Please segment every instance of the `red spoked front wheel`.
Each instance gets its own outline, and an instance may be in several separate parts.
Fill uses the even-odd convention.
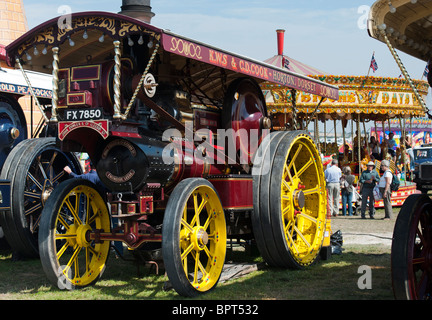
[[[432,298],[432,200],[424,194],[416,194],[408,197],[400,211],[394,229],[391,258],[392,280],[394,295],[396,299],[423,300]]]

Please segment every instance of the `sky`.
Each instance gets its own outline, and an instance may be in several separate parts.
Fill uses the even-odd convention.
[[[248,57],[262,61],[277,55],[277,44],[276,29],[285,29],[285,55],[330,74],[337,75],[367,76],[373,52],[379,68],[375,73],[371,70],[369,75],[380,77],[399,77],[401,72],[388,48],[384,43],[369,37],[366,27],[367,9],[371,7],[376,0],[216,0],[151,0],[152,11],[156,14],[151,23],[158,27],[197,41]],[[121,0],[85,0],[63,1],[23,0],[29,27],[30,29],[49,19],[66,14],[58,9],[62,6],[70,6],[71,12],[94,11],[120,12]],[[427,63],[398,51],[401,59],[412,79],[421,79]],[[429,93],[426,103],[431,109],[432,97]],[[324,131],[321,122],[319,131]],[[330,127],[328,134],[332,132]]]
[[[369,37],[365,25],[366,8],[374,4],[373,0],[253,0],[151,0],[152,11],[156,14],[152,21],[153,25],[192,39],[258,60],[265,60],[277,54],[276,29],[286,29],[284,54],[327,73],[337,75],[367,75],[373,51],[378,65],[378,70],[370,75],[382,77],[399,77],[401,72],[385,44]],[[59,1],[23,0],[29,27],[30,29],[47,20],[65,13],[58,10],[61,6],[68,5],[73,12],[90,11],[120,12],[121,0],[89,0]],[[420,79],[426,66],[424,61],[399,53],[412,79]]]

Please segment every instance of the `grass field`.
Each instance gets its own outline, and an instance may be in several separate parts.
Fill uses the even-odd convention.
[[[198,298],[206,300],[253,300],[258,299],[269,300],[288,299],[311,300],[357,300],[366,299],[371,300],[392,299],[390,272],[390,257],[389,248],[377,245],[368,246],[360,245],[345,247],[342,255],[334,255],[328,260],[319,262],[304,270],[285,270],[266,267],[240,278],[219,284],[217,288],[211,292]],[[43,271],[39,260],[12,261],[10,252],[4,251],[0,256],[0,299],[17,300],[27,299],[36,300],[122,300],[151,299],[174,300],[181,299],[174,290],[164,291],[163,287],[167,279],[165,275],[155,275],[155,269],[142,266],[138,269],[135,263],[116,258],[114,254],[111,255],[102,278],[96,285],[79,290],[71,291],[59,290],[48,282]],[[360,275],[358,268],[363,265],[370,266],[372,273],[372,289],[360,290],[357,284]],[[228,260],[243,262],[261,261],[261,258],[254,258],[241,251],[235,251],[228,254]]]
[[[287,270],[267,267],[233,280],[220,283],[214,291],[191,300],[225,300],[389,300],[393,299],[391,283],[390,257],[391,251],[390,245],[374,244],[361,244],[352,242],[343,246],[343,252],[339,255],[332,255],[330,259],[318,262],[304,270]],[[164,286],[168,279],[160,269],[160,275],[155,275],[155,269],[142,265],[138,268],[136,263],[117,258],[113,251],[108,260],[106,269],[101,279],[93,286],[73,291],[61,290],[49,283],[42,269],[39,259],[19,261],[13,261],[11,253],[8,249],[0,251],[0,300],[179,300],[186,301],[173,290],[164,291]],[[332,220],[333,231],[340,229],[342,233],[353,234],[358,233],[363,235],[391,233],[399,210],[396,208],[394,219],[387,221],[380,219],[384,214],[383,210],[378,210],[376,220],[364,220],[359,217],[337,217]],[[249,255],[240,246],[235,250],[228,250],[226,262],[231,263],[263,263],[262,257]],[[363,289],[357,284],[363,275],[361,266],[367,266],[370,271],[370,289]],[[126,250],[125,258],[132,260],[132,254]]]

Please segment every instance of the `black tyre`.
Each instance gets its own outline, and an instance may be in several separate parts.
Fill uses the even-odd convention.
[[[405,201],[399,213],[394,227],[393,238],[391,253],[391,268],[393,292],[396,299],[411,300],[416,300],[431,299],[432,295],[432,259],[431,255],[432,237],[432,200],[427,196],[423,194],[415,194],[409,196]]]
[[[316,261],[324,238],[326,209],[326,196],[324,174],[318,151],[311,137],[303,131],[285,132],[282,136],[275,135],[266,151],[268,154],[266,158],[269,164],[269,170],[262,172],[260,178],[254,177],[254,202],[254,216],[252,221],[258,247],[262,252],[263,257],[270,265],[279,267],[301,269]]]
[[[39,249],[41,262],[44,270],[51,283],[62,289],[70,290],[91,285],[100,279],[105,268],[110,246],[110,241],[96,241],[91,239],[91,233],[95,230],[102,232],[111,232],[111,219],[106,203],[94,184],[85,179],[72,179],[63,182],[53,191],[43,210],[39,234]]]
[[[261,213],[270,205],[270,199],[268,190],[271,168],[277,148],[280,142],[288,133],[286,132],[279,131],[277,132],[273,132],[269,135],[265,137],[259,148],[254,160],[252,172],[253,176],[253,201],[254,209],[251,216],[252,222],[253,232],[258,249],[261,255],[269,265],[274,266],[279,265],[278,261],[282,259],[278,253],[274,241],[266,235],[267,230],[271,227],[271,221],[269,215],[265,215]]]
[[[61,152],[55,145],[55,138],[40,138],[34,139],[24,140],[15,147],[9,155],[4,164],[0,177],[11,181],[11,210],[7,212],[0,212],[0,223],[3,229],[6,239],[14,251],[22,256],[30,258],[38,257],[38,230],[42,210],[51,193],[58,184],[63,180],[68,179],[68,175],[63,171],[64,166],[68,165],[75,173],[81,173],[79,162],[73,154]]]
[[[162,248],[164,263],[169,280],[176,291],[181,295],[191,297],[210,291],[217,285],[224,265],[226,249],[226,228],[224,212],[218,195],[211,183],[204,179],[198,178],[190,178],[182,181],[177,185],[170,196],[163,221]]]

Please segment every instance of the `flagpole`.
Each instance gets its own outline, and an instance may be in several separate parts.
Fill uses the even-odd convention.
[[[368,71],[367,76],[368,77],[369,77],[371,66],[371,62],[370,62]],[[374,56],[375,50],[373,53],[372,59]]]
[[[429,63],[428,63],[425,68],[424,73],[423,71],[422,76],[420,80],[424,80],[423,79],[426,73],[426,78],[428,75],[429,71],[428,67]]]

